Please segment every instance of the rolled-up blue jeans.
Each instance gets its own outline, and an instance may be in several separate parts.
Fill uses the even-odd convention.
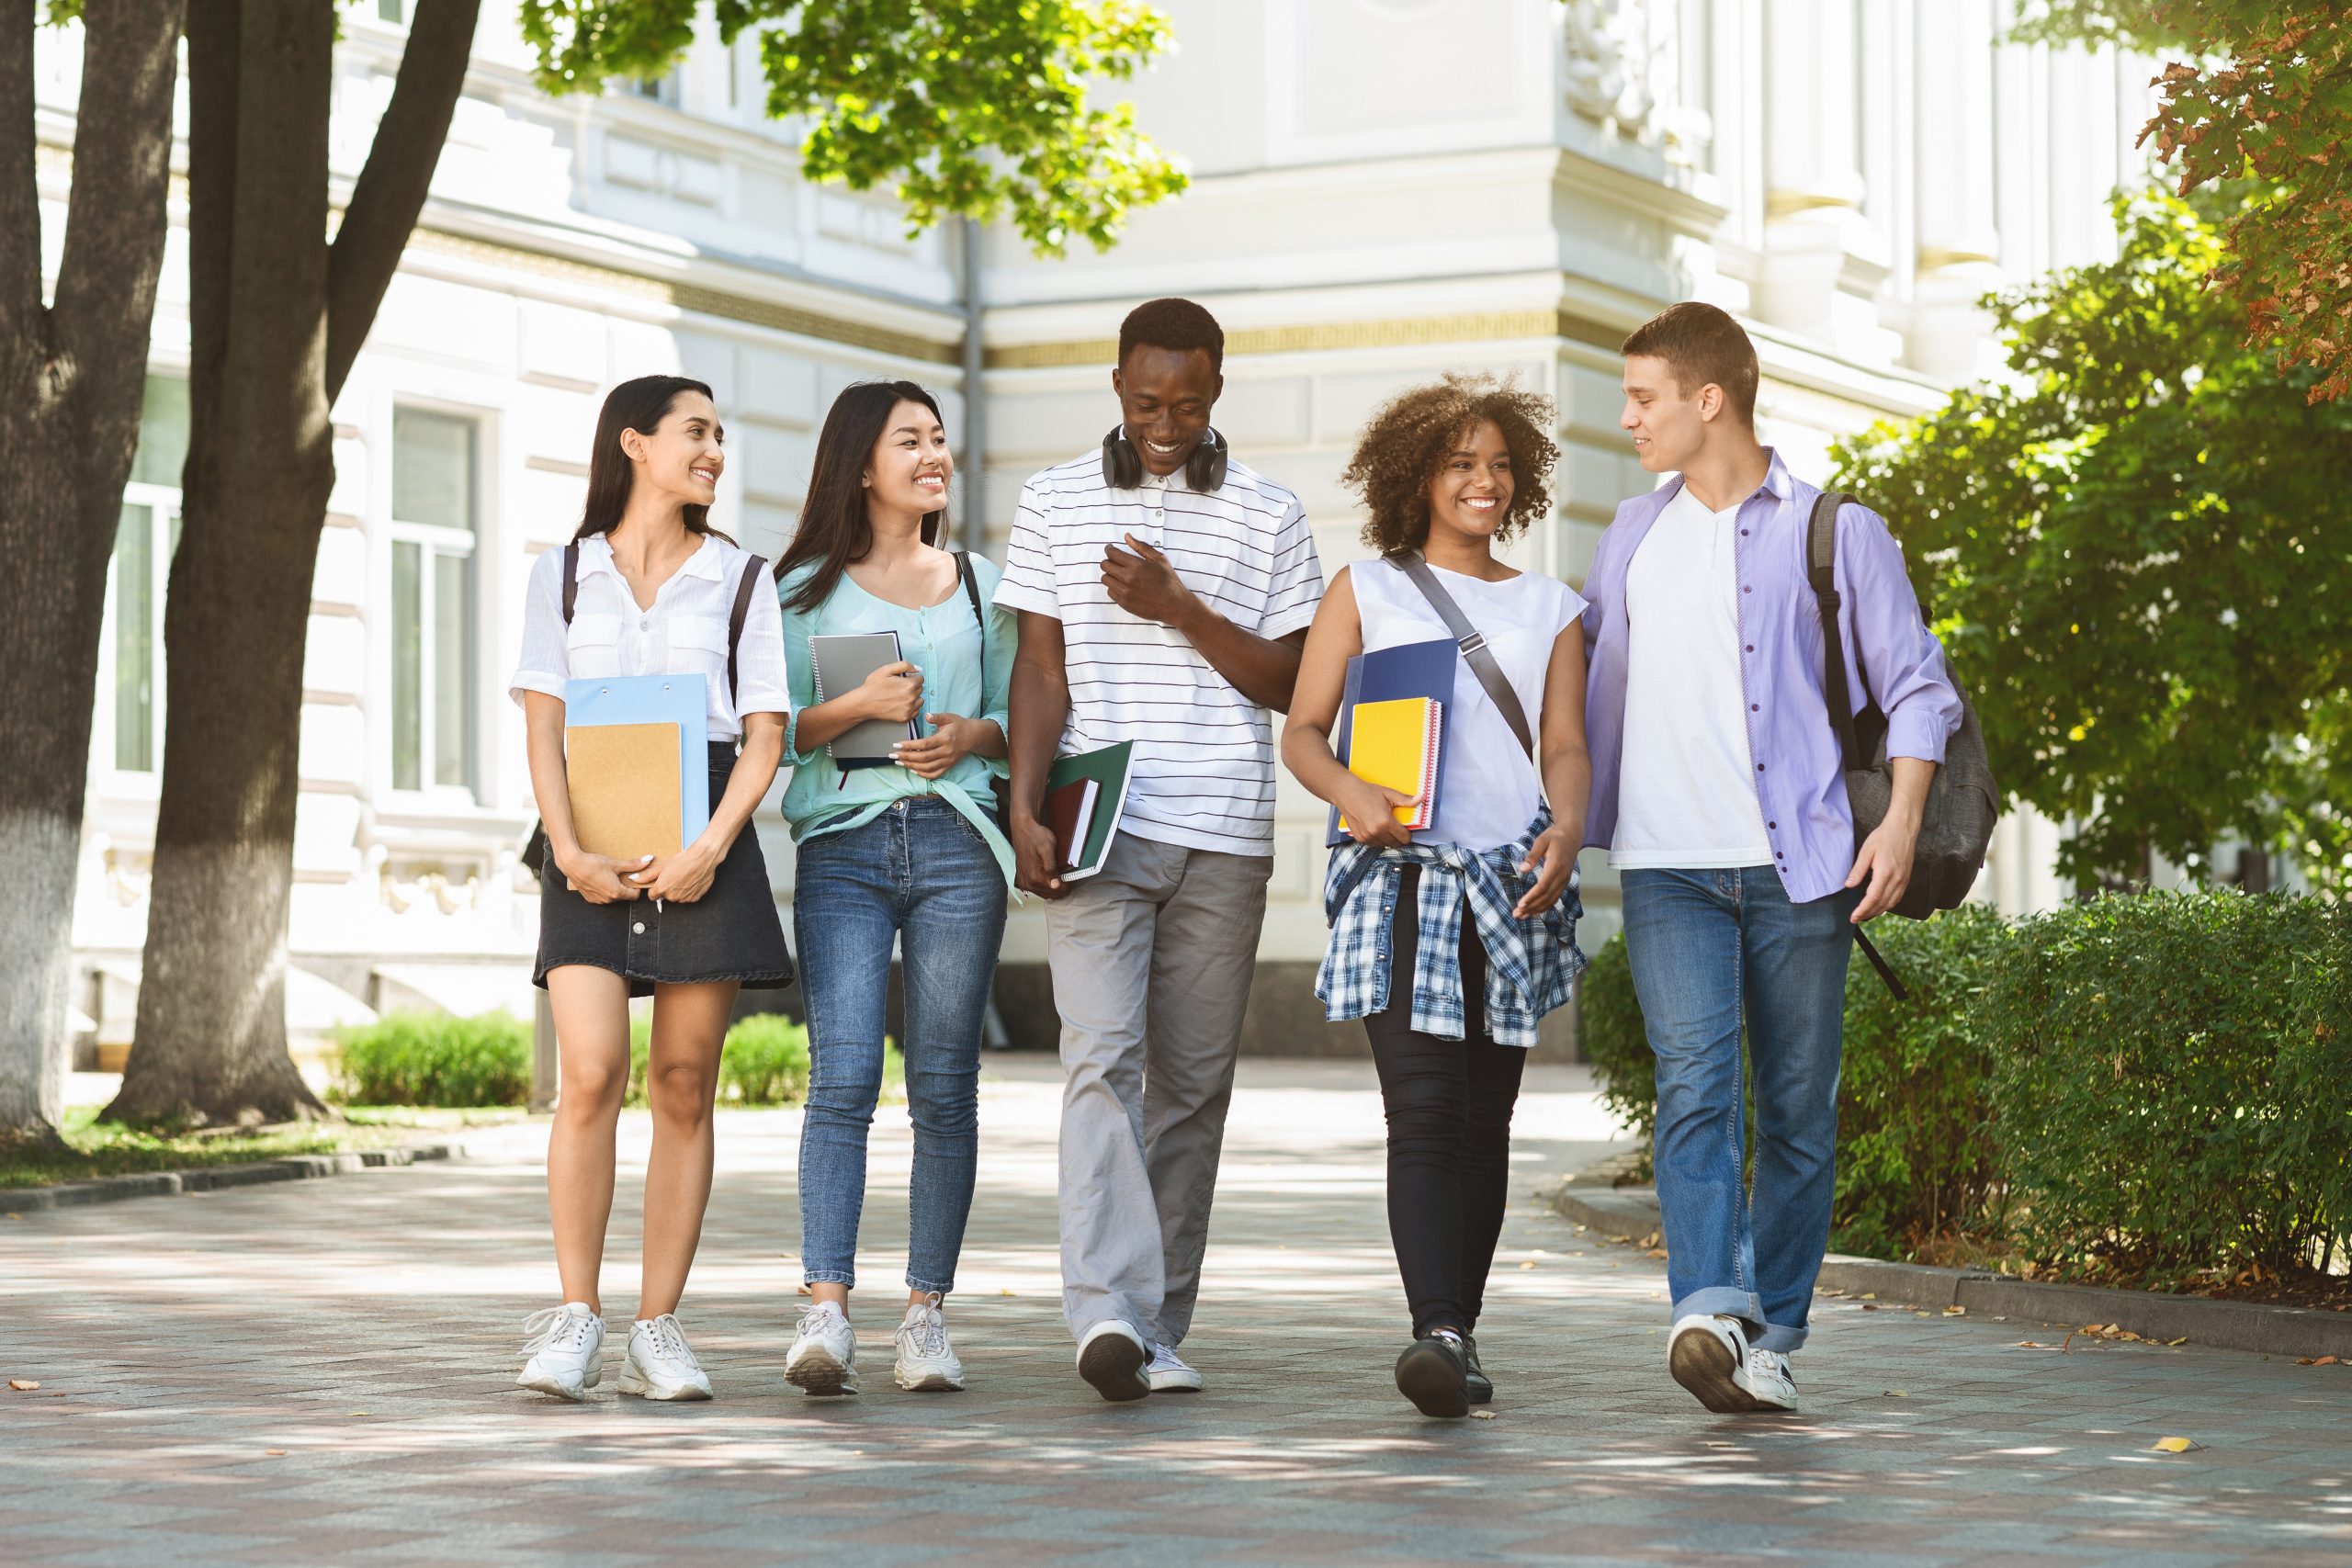
[[[1653,1155],[1668,1260],[1671,1318],[1718,1314],[1743,1319],[1751,1345],[1786,1354],[1804,1344],[1811,1295],[1826,1248],[1834,1194],[1836,1118],[1845,983],[1860,888],[1792,904],[1771,865],[1720,870],[1627,869],[1620,874],[1627,953],[1656,1064],[1657,1105]],[[1743,1021],[1754,1078],[1756,1133],[1752,1189],[1744,1178]]]
[[[946,800],[923,795],[896,803],[859,827],[808,839],[798,847],[794,914],[809,1027],[810,1081],[799,1150],[798,1184],[805,1280],[852,1285],[865,1190],[868,1132],[882,1085],[888,986],[894,940],[902,945],[906,1085],[913,1134],[907,1283],[911,1290],[951,1291],[976,1179],[977,1087],[983,1021],[1006,919],[1007,887],[989,845]]]

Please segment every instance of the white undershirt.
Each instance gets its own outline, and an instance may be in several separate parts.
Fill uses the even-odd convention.
[[[1774,857],[1754,785],[1740,663],[1736,556],[1737,505],[1712,513],[1684,485],[1664,509],[1629,563],[1624,591],[1629,636],[1619,816],[1608,863],[1614,868],[1713,869],[1773,864]]]

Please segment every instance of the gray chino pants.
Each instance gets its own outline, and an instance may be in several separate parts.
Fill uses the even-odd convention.
[[[1149,1341],[1176,1346],[1189,1329],[1197,1292],[1239,1035],[1254,970],[1272,860],[1164,844],[1120,833],[1101,872],[1045,909],[1066,1082],[1060,1133],[1059,1202],[1065,1315],[1075,1337],[1105,1320],[1125,1320]]]

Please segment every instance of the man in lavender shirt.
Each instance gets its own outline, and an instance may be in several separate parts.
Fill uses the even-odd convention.
[[[1821,621],[1805,567],[1806,526],[1819,490],[1794,478],[1753,430],[1759,368],[1753,344],[1732,316],[1708,304],[1673,305],[1626,339],[1623,418],[1645,469],[1676,478],[1620,506],[1585,581],[1592,792],[1585,843],[1606,849],[1620,876],[1629,959],[1657,1066],[1655,1163],[1672,1297],[1669,1371],[1713,1411],[1794,1410],[1798,1400],[1787,1357],[1801,1346],[1830,1222],[1844,984],[1854,927],[1897,903],[1908,881],[1927,788],[1962,712],[1939,644],[1924,624],[1897,546],[1881,518],[1857,504],[1840,510],[1835,569],[1846,658],[1887,716],[1894,798],[1883,822],[1859,848],[1824,693]],[[1753,1069],[1756,1134],[1752,1195],[1743,1180],[1743,1027]]]

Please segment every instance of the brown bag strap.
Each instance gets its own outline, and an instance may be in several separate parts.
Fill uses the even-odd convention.
[[[1419,553],[1414,550],[1395,558],[1399,567],[1430,604],[1454,637],[1465,661],[1532,761],[1537,750],[1521,701],[1484,638],[1431,571]]]

